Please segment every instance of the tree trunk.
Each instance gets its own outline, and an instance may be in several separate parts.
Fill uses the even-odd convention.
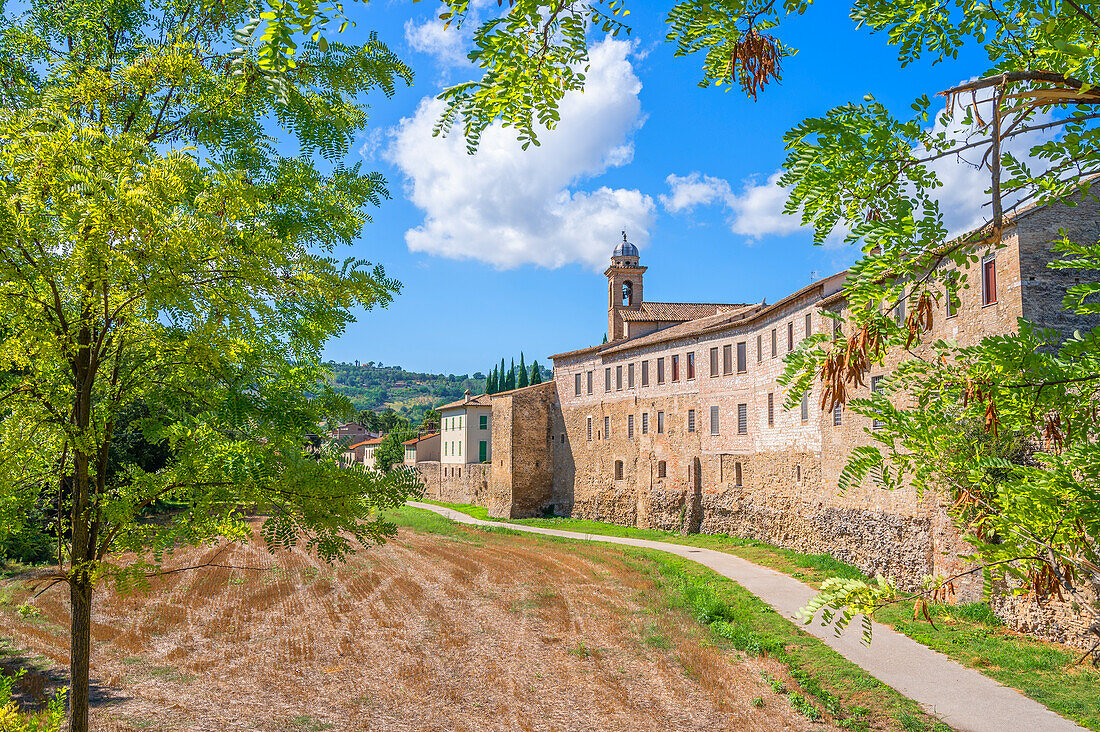
[[[92,585],[86,577],[76,576],[70,584],[71,613],[70,672],[70,732],[89,732],[89,700],[90,643],[92,592]]]

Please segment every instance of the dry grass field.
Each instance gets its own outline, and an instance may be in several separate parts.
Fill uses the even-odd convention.
[[[178,553],[172,565],[185,566],[211,561],[248,569],[213,567],[179,572],[155,580],[149,592],[120,597],[106,590],[98,595],[94,617],[93,679],[98,700],[92,715],[96,730],[543,730],[801,730],[833,728],[826,722],[813,723],[772,690],[763,675],[797,689],[778,662],[714,647],[702,625],[670,605],[650,573],[639,571],[638,560],[609,547],[563,543],[532,537],[455,528],[440,534],[403,529],[390,544],[361,553],[345,565],[330,567],[299,551],[270,556],[259,542]],[[17,652],[56,673],[67,665],[67,601],[58,587],[33,600],[34,611],[17,611],[30,592],[17,580],[1,588],[0,636],[11,639],[7,664]],[[27,676],[25,691],[39,695],[51,685],[43,674]]]

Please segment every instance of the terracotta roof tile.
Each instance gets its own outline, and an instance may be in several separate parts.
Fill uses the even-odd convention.
[[[401,444],[405,445],[413,445],[421,441],[429,439],[435,437],[439,435],[438,431],[437,433],[433,433],[422,436],[406,441]]]
[[[643,302],[638,311],[623,311],[621,314],[624,321],[633,322],[659,321],[660,322],[693,320],[744,307],[747,303],[731,304],[709,303],[677,303]]]
[[[486,407],[490,406],[489,399],[489,395],[485,394],[470,397],[470,400],[462,399],[437,407],[437,411],[468,406],[482,406]]]

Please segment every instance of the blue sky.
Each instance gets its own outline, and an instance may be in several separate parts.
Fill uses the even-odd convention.
[[[506,130],[491,132],[476,159],[467,159],[460,139],[434,140],[429,133],[436,111],[429,102],[442,86],[469,77],[472,69],[462,61],[463,35],[442,30],[433,19],[440,6],[429,1],[356,6],[350,41],[375,31],[416,70],[415,83],[392,98],[371,97],[371,124],[347,158],[387,175],[393,197],[376,210],[352,253],[383,265],[404,287],[390,308],[366,312],[326,349],[326,358],[382,362],[427,372],[474,373],[523,350],[529,360],[599,342],[606,329],[606,283],[602,272],[623,227],[642,250],[646,300],[738,302],[774,301],[811,281],[847,267],[856,253],[845,245],[813,246],[808,234],[778,215],[784,194],[770,182],[784,161],[782,135],[799,121],[870,93],[902,114],[919,94],[935,92],[985,71],[980,51],[937,65],[923,63],[902,69],[884,38],[855,28],[841,3],[823,3],[779,29],[783,39],[800,51],[784,63],[782,85],[768,87],[755,103],[739,93],[697,88],[701,58],[673,58],[671,45],[663,42],[665,4],[631,4],[633,31],[628,40],[596,46],[586,94],[566,101],[561,128],[545,137],[543,150],[522,152]],[[945,196],[958,202],[959,227],[968,224],[981,187],[968,167],[948,175]]]

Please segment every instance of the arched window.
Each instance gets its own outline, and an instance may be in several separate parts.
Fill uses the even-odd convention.
[[[633,287],[631,281],[624,281],[622,288],[622,306],[631,306],[633,303]]]

